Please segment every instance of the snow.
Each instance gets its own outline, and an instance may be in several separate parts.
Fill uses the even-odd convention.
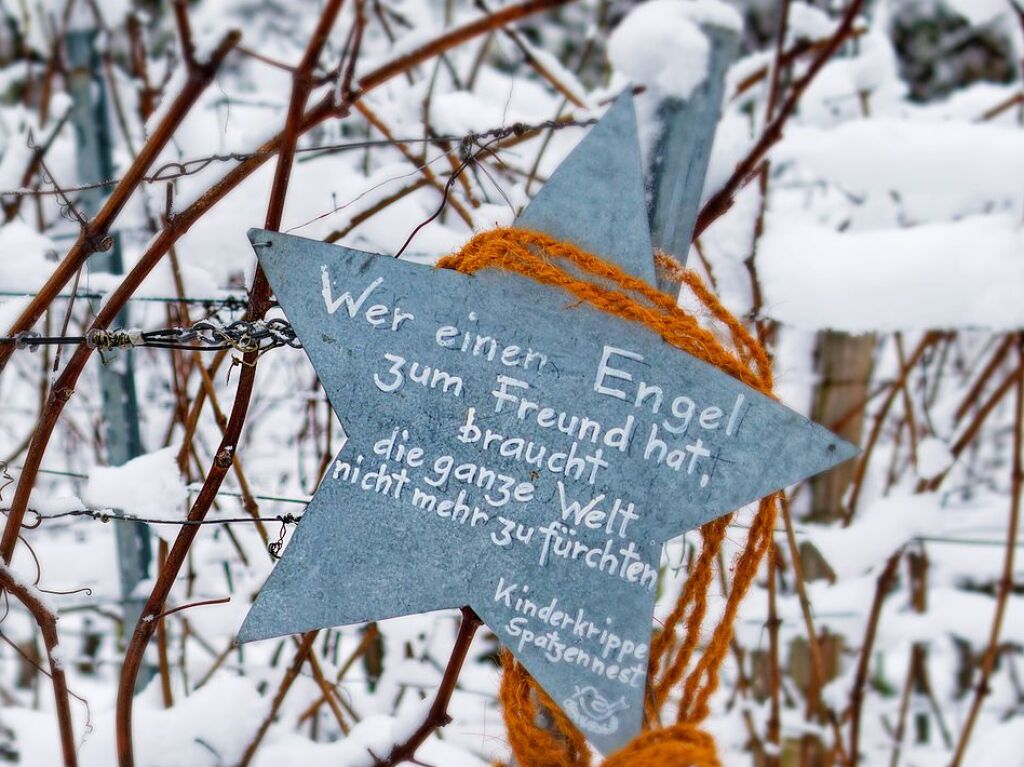
[[[647,86],[661,96],[685,99],[706,79],[711,44],[688,12],[686,0],[651,0],[635,7],[614,30],[608,42],[608,55],[615,68],[627,76],[635,83]]]
[[[458,136],[473,132],[481,132],[501,124],[503,120],[504,105],[493,101],[479,94],[463,90],[458,90],[440,94],[431,100],[430,111],[430,119],[435,128],[440,134]]]
[[[682,13],[699,25],[706,25],[715,26],[738,33],[742,32],[743,20],[739,12],[730,4],[721,0],[682,0],[680,4]]]
[[[178,446],[171,446],[133,459],[119,467],[94,467],[90,472],[83,499],[93,507],[114,509],[125,514],[152,519],[179,520],[183,518],[182,504],[187,500],[188,492],[177,465]],[[166,538],[173,538],[174,526],[157,526],[156,533]]]
[[[47,496],[34,488],[30,497],[29,507],[44,515],[53,514],[58,514],[70,511],[83,509],[85,505],[81,499],[73,495]]]
[[[21,106],[0,111],[0,135],[2,139],[3,156],[0,160],[0,190],[15,190],[21,188],[24,178],[24,173],[29,164],[34,150],[30,147],[29,136],[30,132],[35,136],[39,135],[38,121],[33,113]],[[9,86],[15,86],[24,74],[21,68],[8,67],[3,74],[2,81],[13,75],[11,82],[3,83]]]
[[[385,757],[395,744],[401,742],[402,736],[408,729],[409,723],[393,717],[374,715],[365,718],[356,725],[345,739],[334,743],[318,743],[290,738],[276,744],[272,743],[261,749],[253,763],[253,767],[274,767],[285,764],[300,764],[306,767],[372,767],[377,761],[374,757]],[[417,759],[427,764],[443,765],[447,767],[483,767],[488,763],[469,754],[464,750],[436,740],[427,742],[418,753]]]
[[[1024,740],[1024,719],[1017,718],[999,723],[976,738],[970,745],[963,763],[973,765],[1001,765],[1001,767],[1024,767],[1024,753],[1019,746]]]
[[[54,666],[59,669],[66,669],[70,663],[74,660],[75,655],[65,645],[59,644],[50,649],[49,657]]]
[[[95,24],[94,16],[86,6],[73,6],[70,10],[70,14],[68,20],[68,27],[69,31],[82,31],[94,28]],[[108,13],[109,9],[105,8],[103,13]]]
[[[856,333],[891,330],[973,328],[1008,330],[1024,326],[1024,233],[1019,222],[1008,215],[979,215],[952,222],[931,223],[913,227],[841,232],[813,222],[772,219],[760,244],[758,260],[767,315],[788,325],[804,329],[833,329]]]
[[[25,291],[31,292],[39,288],[53,270],[57,258],[58,248],[52,240],[21,221],[15,220],[0,227],[0,260],[3,264],[0,274],[0,290],[15,292]]]
[[[878,30],[878,25],[873,25],[868,33],[858,38],[852,55],[839,56],[829,61],[814,79],[800,99],[800,124],[825,128],[863,120],[865,107],[876,117],[897,115],[906,109],[905,97],[907,88],[899,77],[899,66],[896,53],[889,38]]]
[[[179,269],[184,293],[187,297],[202,298],[214,298],[226,296],[229,291],[222,290],[210,270],[197,267],[189,263],[181,263]],[[168,261],[161,261],[142,283],[134,295],[138,297],[176,297],[178,292],[171,265]],[[83,281],[84,288],[91,292],[112,293],[124,277],[115,274],[91,272]]]
[[[4,729],[8,729],[12,736],[8,747],[22,764],[30,764],[45,767],[61,765],[60,741],[56,736],[54,717],[52,711],[36,710],[21,706],[5,705],[0,711],[0,733]]]
[[[940,513],[934,497],[926,495],[900,496],[880,500],[858,513],[854,522],[848,527],[820,527],[808,525],[804,528],[809,540],[830,564],[838,579],[847,579],[861,575],[883,563],[901,546],[918,536],[935,530]]]
[[[980,653],[984,650],[990,637],[991,623],[996,607],[995,598],[990,595],[946,587],[934,587],[930,590],[928,610],[920,614],[897,604],[888,604],[880,626],[884,642],[917,641],[928,643],[951,637],[967,642]],[[1002,629],[1004,637],[1019,637],[1024,630],[1024,598],[1011,596],[1008,601]]]
[[[834,33],[836,23],[825,11],[806,2],[791,2],[788,13],[788,33],[790,44],[801,39],[812,41],[826,39]]]
[[[548,51],[531,45],[525,40],[521,40],[522,44],[526,47],[539,65],[545,69],[559,84],[563,86],[582,104],[587,105],[589,100],[586,90],[573,72],[563,65],[559,59]]]
[[[15,298],[6,298],[0,301],[0,332],[5,334],[28,305],[31,300],[26,297],[19,297]]]
[[[1024,186],[1018,180],[1024,176],[1024,152],[1017,127],[934,119],[925,120],[883,116],[868,120],[855,120],[824,128],[793,126],[771,154],[775,163],[793,163],[812,177],[834,184],[854,197],[885,196],[898,199],[899,207],[909,222],[937,221],[998,208],[1019,212],[1024,204]]]
[[[924,480],[930,480],[940,475],[952,465],[954,458],[947,443],[940,439],[933,436],[928,436],[917,445],[918,476]]]
[[[50,595],[41,590],[37,584],[35,576],[28,577],[23,570],[34,567],[34,563],[29,564],[21,560],[8,565],[0,563],[0,567],[10,579],[13,584],[23,588],[52,614],[57,616],[58,612],[57,601]]]
[[[216,767],[237,762],[260,720],[266,715],[267,701],[260,696],[253,682],[243,677],[226,675],[216,677],[169,709],[163,709],[155,695],[159,680],[152,684],[136,699],[134,722],[137,764],[147,767]],[[108,767],[115,759],[113,712],[112,706],[93,713],[95,723],[80,752],[81,767]]]

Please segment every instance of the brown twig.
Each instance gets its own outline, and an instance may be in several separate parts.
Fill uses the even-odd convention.
[[[54,697],[64,767],[76,767],[77,763],[76,746],[66,677],[62,664],[53,656],[59,644],[59,639],[56,626],[57,617],[36,594],[35,590],[25,584],[11,572],[5,563],[0,566],[0,587],[6,593],[17,598],[29,611],[39,628],[47,654]]]
[[[312,631],[303,635],[292,661],[281,681],[275,694],[268,712],[262,721],[255,735],[246,748],[236,767],[247,767],[258,749],[266,733],[273,722],[286,696],[310,653],[318,631]]]
[[[502,32],[520,51],[528,65],[543,79],[547,81],[563,98],[577,108],[583,109],[587,107],[574,92],[543,64],[541,60],[535,55],[532,49],[515,30],[504,28]],[[485,0],[475,0],[475,5],[487,14],[492,12]]]
[[[773,540],[767,553],[767,589],[768,607],[767,628],[769,640],[768,665],[769,713],[766,728],[766,741],[774,747],[766,759],[767,767],[778,767],[781,741],[781,684],[779,634],[781,620],[778,615],[777,607],[778,551]]]
[[[5,563],[9,563],[17,543],[32,487],[48,442],[61,412],[73,393],[74,386],[92,350],[84,344],[79,346],[51,389],[46,408],[42,412],[27,453],[23,473],[0,542],[0,555]],[[152,146],[159,133],[172,131],[184,116],[180,114],[175,118],[169,113],[140,152],[138,157],[98,214],[87,226],[68,255],[60,263],[54,273],[15,323],[15,328],[27,321],[30,328],[35,319],[33,305],[41,312],[61,289],[65,281],[62,277],[65,265],[77,259],[82,263],[91,251],[86,248],[86,240],[93,241],[94,233],[106,231],[130,194],[125,184],[131,182],[131,189],[137,186],[145,170],[155,157]],[[191,76],[176,101],[178,108],[186,110],[212,78],[214,71],[237,40],[237,31],[225,37],[209,62]],[[107,327],[118,315],[130,293],[107,305],[97,314],[96,323],[101,327]],[[13,350],[13,346],[0,346],[0,371]],[[110,204],[119,193],[122,198],[118,204]],[[143,162],[148,150],[150,157]],[[171,138],[169,134],[161,145]]]
[[[64,73],[63,48],[70,17],[74,4],[74,0],[66,0],[61,16],[59,27],[53,30],[51,45],[51,53],[47,60],[39,95],[39,126],[45,125],[49,118],[49,112],[52,101],[53,83],[58,73]]]
[[[161,620],[169,616],[182,611],[196,607],[203,606],[225,604],[231,601],[231,597],[221,597],[184,604],[165,611],[161,613],[152,620]]]
[[[789,496],[783,492],[780,496],[780,507],[786,534],[787,545],[793,570],[793,579],[799,602],[808,644],[808,653],[811,663],[810,683],[805,712],[807,719],[823,707],[821,692],[827,680],[824,659],[814,619],[811,601],[807,591],[806,580],[798,546],[790,506]],[[848,760],[842,743],[838,719],[830,707],[823,712],[831,727],[835,736],[833,746],[841,764]]]
[[[769,149],[782,138],[785,125],[795,111],[804,93],[821,70],[853,32],[856,19],[865,0],[850,0],[841,22],[833,35],[813,59],[804,75],[792,85],[788,97],[780,107],[776,116],[766,126],[760,137],[723,186],[705,203],[697,217],[693,235],[694,240],[700,236],[710,224],[730,209],[735,201],[735,196],[755,175]]]
[[[274,68],[282,70],[290,73],[294,72],[295,68],[288,64],[271,58],[246,46],[240,45],[236,49],[240,54],[258,61]]]
[[[191,71],[183,87],[134,160],[94,218],[87,224],[69,251],[12,325],[9,335],[30,330],[44,311],[92,254],[105,248],[111,226],[145,176],[146,172],[172,137],[186,115],[212,80],[216,71],[240,38],[240,33],[235,29],[224,37],[207,62]],[[0,372],[4,368],[14,350],[11,346],[1,346],[0,351]],[[10,560],[6,553],[11,543],[6,537],[0,545],[6,562]]]
[[[844,525],[849,525],[855,514],[872,453],[877,443],[887,416],[901,389],[905,386],[910,373],[924,355],[925,351],[943,336],[939,332],[930,331],[924,336],[902,366],[897,377],[890,386],[887,395],[874,419],[872,428],[854,472],[850,487],[850,500],[844,516]]]
[[[901,546],[888,560],[877,580],[876,590],[870,612],[860,653],[853,687],[850,694],[850,731],[848,753],[848,767],[857,767],[859,759],[859,742],[864,696],[864,690],[867,680],[871,657],[882,607],[886,597],[892,588],[903,551]]]
[[[173,693],[170,675],[170,665],[168,647],[167,626],[163,616],[158,617],[157,636],[158,666],[162,699],[165,710],[173,707]],[[162,566],[167,556],[168,546],[167,541],[162,538],[159,540],[157,557],[158,567]]]
[[[455,643],[434,700],[423,722],[403,743],[396,744],[385,758],[376,757],[375,767],[393,767],[406,761],[413,760],[418,749],[432,733],[450,723],[451,719],[447,710],[459,676],[475,634],[482,622],[475,612],[468,607],[461,608],[462,617]]]
[[[973,406],[977,404],[984,389],[1014,346],[1014,334],[1006,334],[998,345],[962,400],[954,415],[954,423],[959,423],[967,414]]]
[[[366,26],[366,21],[364,5],[364,0],[355,0],[355,15],[350,38],[351,46],[348,55],[348,61],[338,88],[338,93],[342,99],[347,101],[352,99],[352,84],[355,80],[355,72],[358,59]]]
[[[950,448],[950,453],[955,461],[974,440],[989,416],[1011,390],[1024,369],[1024,359],[1020,364],[1012,371],[981,405],[972,420],[964,429]],[[918,492],[934,491],[940,486],[954,464],[930,480],[922,480],[917,487]]]
[[[957,767],[961,764],[984,700],[989,693],[989,681],[999,654],[999,642],[1009,598],[1014,585],[1016,543],[1020,523],[1022,496],[1024,496],[1024,426],[1024,336],[1017,334],[1018,353],[1021,363],[1016,372],[1015,403],[1010,498],[1010,510],[1002,574],[998,584],[995,610],[992,621],[988,643],[982,659],[980,674],[968,715],[960,734],[950,767]]]
[[[158,91],[152,87],[147,63],[147,53],[143,33],[143,26],[136,11],[128,14],[125,24],[129,42],[129,60],[133,77],[139,82],[138,94],[139,96],[138,111],[144,123],[156,109],[156,98]]]
[[[759,198],[750,253],[744,262],[751,288],[751,313],[753,317],[760,318],[763,307],[763,292],[756,266],[759,243],[764,232],[770,174],[770,164],[767,160],[760,165],[758,182]],[[781,91],[784,49],[788,28],[790,0],[783,0],[780,4],[773,60],[770,73],[769,90],[765,114],[765,122],[770,123],[774,117]],[[756,322],[759,339],[764,343],[768,327],[759,318]]]
[[[341,698],[337,695],[335,687],[326,678],[315,652],[311,652],[308,657],[308,661],[312,675],[317,684],[320,688],[322,696],[332,713],[338,726],[342,733],[347,735],[350,729],[342,713],[340,704]]]
[[[411,152],[406,144],[394,139],[394,134],[383,120],[363,102],[356,102],[355,107],[366,120],[373,127],[389,140],[394,141],[396,147],[406,160],[423,176],[424,180],[437,190],[444,198],[445,194],[445,184],[440,181],[429,165],[423,163]],[[473,227],[473,220],[470,214],[460,202],[449,195],[446,202],[452,207],[467,226]]]
[[[335,686],[339,685],[355,661],[362,657],[379,637],[379,630],[375,623],[369,623],[357,646],[338,670],[335,679]],[[328,702],[328,694],[325,690],[319,699],[315,700],[300,716],[297,723],[301,724],[316,714],[324,703]]]
[[[805,40],[799,40],[782,54],[781,61],[785,68],[792,66],[797,60],[807,54],[819,51],[830,42],[830,37],[813,41]],[[736,88],[731,97],[733,101],[769,76],[771,68],[769,63],[756,69],[737,83]],[[851,31],[849,38],[853,39],[864,35],[867,30],[863,27],[856,27]]]
[[[188,12],[187,0],[172,0],[171,4],[177,27],[183,60],[187,68],[190,72],[197,69],[200,65],[196,58],[196,54]]]

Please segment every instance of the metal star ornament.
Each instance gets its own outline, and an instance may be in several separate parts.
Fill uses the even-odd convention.
[[[238,635],[244,641],[470,605],[602,753],[617,749],[640,731],[655,594],[663,545],[667,540],[854,456],[855,448],[806,418],[667,343],[646,328],[570,300],[564,292],[511,274],[488,270],[472,276],[267,231],[253,230],[249,237],[284,311],[296,330],[347,433],[347,442],[327,471],[287,549],[261,591]],[[654,285],[655,278],[633,104],[628,94],[619,99],[554,174],[515,223],[587,249]]]

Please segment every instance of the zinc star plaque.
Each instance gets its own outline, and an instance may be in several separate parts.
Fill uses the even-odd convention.
[[[856,449],[806,418],[668,344],[648,329],[575,302],[563,291],[506,273],[485,271],[472,276],[268,231],[252,230],[249,237],[282,307],[296,330],[348,435],[240,631],[240,642],[469,604],[600,751],[610,752],[640,731],[655,592],[664,541],[851,457]],[[515,222],[587,249],[653,284],[655,279],[632,98],[621,96]]]

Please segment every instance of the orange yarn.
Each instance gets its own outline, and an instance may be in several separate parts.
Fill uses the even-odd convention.
[[[714,740],[698,726],[708,715],[708,702],[719,682],[719,670],[730,647],[736,613],[772,540],[778,498],[775,494],[761,501],[745,545],[734,566],[733,578],[723,614],[696,663],[691,663],[700,639],[707,608],[708,593],[731,515],[713,521],[701,528],[702,548],[672,611],[651,643],[645,731],[603,763],[607,767],[721,767]],[[712,318],[728,330],[734,350],[727,348],[716,335],[679,307],[676,300],[611,264],[571,244],[534,231],[504,228],[476,234],[460,251],[441,260],[437,266],[471,274],[485,268],[501,269],[562,289],[580,301],[629,321],[640,323],[672,345],[715,366],[765,394],[772,395],[771,363],[763,347],[725,307],[696,274],[663,253],[655,255],[659,268],[689,289]],[[589,767],[591,757],[583,735],[506,649],[502,653],[503,675],[500,692],[510,745],[518,763],[526,767]],[[675,725],[662,726],[659,715],[674,690],[681,692]],[[682,638],[675,630],[682,624]],[[551,722],[539,722],[540,714]]]
[[[679,723],[668,727],[643,733],[610,757],[603,763],[603,767],[697,767],[721,767],[714,740],[711,736],[688,723]]]
[[[501,649],[503,673],[500,691],[510,744],[519,764],[525,767],[561,767],[565,765],[584,767],[590,764],[590,754],[584,737],[543,689],[539,687],[507,649]],[[553,726],[549,728],[538,725],[538,702]]]

